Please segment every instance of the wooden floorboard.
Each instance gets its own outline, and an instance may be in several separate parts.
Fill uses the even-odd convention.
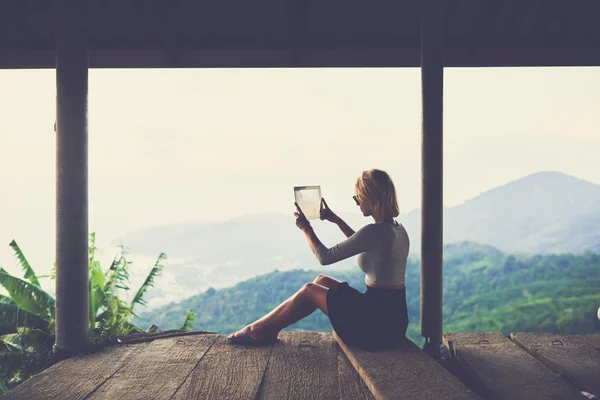
[[[344,353],[340,350],[338,353],[338,372],[339,382],[340,400],[375,400],[375,398],[368,387],[364,382]]]
[[[337,354],[338,346],[330,333],[317,332],[280,333],[281,342],[274,345],[259,393],[258,399],[292,400],[297,399],[339,399],[338,364]]]
[[[511,339],[529,353],[549,368],[558,373],[580,390],[600,396],[600,351],[596,351],[600,346],[600,334],[592,335],[567,335],[524,333],[511,333]]]
[[[138,344],[135,345],[110,346],[99,352],[71,358],[62,361],[50,367],[36,375],[24,383],[16,387],[3,396],[0,396],[3,400],[15,400],[19,399],[38,400],[76,400],[83,399],[117,372],[137,351],[141,351],[147,344]]]
[[[511,333],[511,340],[517,337],[520,342],[526,343],[530,346],[546,346],[548,345],[573,348],[574,347],[595,348],[600,350],[600,334],[574,335],[544,333]]]
[[[458,361],[474,379],[478,380],[489,390],[485,398],[508,400],[515,399],[542,400],[559,400],[582,399],[586,398],[578,390],[499,332],[485,332],[481,333],[467,333],[447,334],[443,335],[443,341]]]
[[[216,339],[218,335],[212,334],[201,334],[192,336],[168,338],[155,340],[146,346],[143,350],[133,355],[127,364],[103,385],[98,388],[90,397],[90,399],[120,399],[124,400],[137,399],[149,399],[158,400],[171,398],[188,377],[198,362],[205,354]]]
[[[255,348],[228,344],[224,335],[202,334],[160,339],[145,343],[110,346],[99,352],[68,359],[54,365],[2,396],[1,400],[26,399],[124,399],[194,399],[198,398],[233,399],[404,399],[472,399],[479,398],[467,386],[411,342],[399,349],[371,352],[347,346],[333,334],[321,332],[281,333],[282,342],[271,346]],[[579,392],[600,393],[600,335],[566,335],[514,333],[511,341],[499,332],[471,333],[446,334],[443,339],[454,359],[467,374],[459,376],[486,399],[561,399],[588,399]]]
[[[350,361],[371,391],[376,399],[438,399],[476,399],[480,398],[459,380],[436,361],[426,354],[413,343],[407,340],[405,345],[397,349],[373,352],[364,350],[346,345],[334,331],[334,336]]]
[[[258,392],[273,346],[259,347],[252,347],[229,344],[225,336],[220,335],[210,349],[197,365],[181,387],[175,395],[174,399],[182,400],[187,399],[217,399],[240,400],[254,399]]]

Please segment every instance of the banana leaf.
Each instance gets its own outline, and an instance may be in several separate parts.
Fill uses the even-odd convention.
[[[96,249],[97,251],[96,244],[96,236],[95,232],[93,232],[89,234],[89,239],[88,250],[90,261],[92,261],[95,257]]]
[[[142,333],[145,331],[134,324],[130,323],[131,322],[126,322],[124,326],[125,330],[127,334],[134,333]]]
[[[130,329],[128,327],[129,325],[128,320],[132,314],[131,310],[118,296],[107,298],[107,302],[104,305],[104,311],[97,316],[97,324],[96,328],[104,332],[109,332],[114,335],[120,335],[129,333]]]
[[[134,306],[137,305],[146,306],[147,304],[143,297],[146,292],[149,288],[154,286],[154,281],[156,277],[160,275],[164,267],[165,266],[161,263],[168,258],[165,253],[160,253],[156,261],[154,266],[143,283],[134,297],[132,301],[130,306],[133,310]]]
[[[98,312],[105,302],[104,285],[104,276],[99,262],[92,259],[89,266],[89,315],[90,327],[93,328],[96,326]]]
[[[0,336],[0,350],[3,346],[5,348],[0,352],[4,353],[8,352],[19,353],[23,352],[23,346],[21,340],[21,335],[15,333],[9,334]]]
[[[185,321],[180,330],[187,331],[192,331],[194,327],[193,321],[194,322],[196,318],[196,317],[195,313],[193,309],[190,309],[187,316]]]
[[[0,267],[0,283],[8,292],[12,300],[16,303],[18,307],[41,317],[47,320],[54,319],[55,305],[55,300],[47,293],[40,288],[30,283],[15,277],[11,275]]]
[[[105,285],[104,289],[105,295],[109,298],[115,297],[117,294],[117,289],[121,289],[126,291],[129,290],[127,283],[129,279],[129,273],[128,268],[130,264],[125,257],[123,248],[121,245],[121,254],[115,257],[110,267],[106,272],[105,279]]]
[[[0,296],[0,304],[15,304],[13,300],[9,297],[1,295]]]
[[[0,333],[11,333],[16,332],[17,328],[22,327],[32,328],[41,330],[45,332],[50,332],[49,327],[49,322],[38,316],[28,311],[21,309],[14,304],[0,304],[0,326],[5,325],[11,326],[10,332],[3,332],[0,329]]]
[[[20,327],[17,332],[20,337],[20,342],[24,351],[29,353],[40,354],[48,351],[51,349],[54,342],[54,335],[48,333],[38,329],[27,328],[25,327]]]
[[[15,240],[10,242],[10,246],[15,253],[15,257],[19,260],[20,265],[24,273],[25,273],[24,278],[30,281],[34,286],[41,287],[38,279],[34,271],[31,267]]]

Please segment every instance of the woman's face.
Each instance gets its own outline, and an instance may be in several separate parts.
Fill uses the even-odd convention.
[[[358,200],[358,196],[355,195],[355,198],[361,211],[365,217],[371,216],[371,211],[367,203],[365,202],[361,202]]]

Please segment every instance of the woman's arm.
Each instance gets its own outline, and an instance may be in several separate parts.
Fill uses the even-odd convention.
[[[316,254],[317,249],[321,246],[323,246],[322,242],[319,240],[315,233],[313,228],[309,226],[309,228],[303,230],[313,254]]]
[[[326,202],[322,197],[320,214],[321,220],[327,220],[337,225],[347,238],[349,238],[355,233],[353,229],[349,227],[349,225],[333,212],[329,207]]]
[[[350,238],[355,232],[348,224],[339,217],[335,216],[337,217],[333,222],[337,225],[347,238]]]
[[[319,246],[323,246],[321,242],[316,235],[312,227],[297,203],[294,203],[296,207],[296,212],[293,214],[296,218],[296,224],[298,228],[302,230],[306,237],[309,243],[311,249],[314,254]]]
[[[378,241],[377,234],[378,231],[374,223],[361,228],[358,232],[354,233],[346,240],[330,248],[326,248],[318,238],[312,227],[297,204],[295,203],[297,210],[294,214],[296,218],[296,224],[304,233],[311,249],[316,256],[321,265],[328,265],[372,249]]]
[[[330,248],[326,248],[322,243],[318,242],[315,252],[316,257],[321,265],[328,265],[370,250],[379,242],[378,233],[379,231],[374,223],[362,228],[346,240]],[[313,244],[311,242],[311,249]]]

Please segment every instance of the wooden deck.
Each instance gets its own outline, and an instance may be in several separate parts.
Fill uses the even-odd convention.
[[[429,357],[410,341],[398,349],[382,352],[370,352],[347,346],[333,332],[282,333],[282,342],[272,346],[259,348],[230,345],[222,334],[199,334],[162,338],[140,343],[109,346],[99,352],[73,358],[57,363],[0,398],[4,399],[250,399],[464,399],[588,399],[581,391],[600,394],[600,335],[571,336],[513,333],[510,339],[497,332],[445,334],[444,341],[452,357],[440,364]]]

